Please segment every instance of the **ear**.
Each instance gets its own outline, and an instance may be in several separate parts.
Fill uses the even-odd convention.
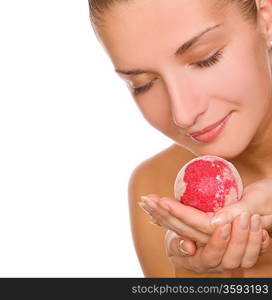
[[[271,47],[271,45],[270,41],[272,41],[272,0],[256,0],[256,4],[258,11],[258,18],[260,26],[269,47]]]

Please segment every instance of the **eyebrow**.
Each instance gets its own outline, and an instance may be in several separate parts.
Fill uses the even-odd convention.
[[[201,32],[197,34],[189,40],[187,41],[179,47],[175,53],[175,56],[180,56],[185,54],[199,39],[207,33],[218,27],[222,25],[222,23],[212,26],[207,28]],[[127,70],[123,70],[117,69],[115,70],[118,74],[119,73],[127,75],[137,75],[145,73],[147,73],[150,71],[139,69]]]

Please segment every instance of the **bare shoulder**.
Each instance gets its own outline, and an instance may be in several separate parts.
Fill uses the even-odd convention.
[[[180,168],[186,163],[190,160],[196,157],[196,156],[187,150],[175,144],[147,159],[138,165],[133,171],[130,177],[129,184],[129,188],[132,188],[134,190],[137,188],[141,190],[144,194],[152,193],[153,192],[160,193],[160,192],[166,196],[172,197],[173,195],[168,195],[169,191],[169,187],[173,188],[174,181],[177,174]],[[153,191],[155,187],[156,191]]]
[[[173,186],[176,175],[179,170],[186,162],[195,157],[193,154],[177,145],[173,145],[168,148],[151,157],[144,161],[135,168],[130,176],[128,188],[129,208],[130,212],[131,228],[136,252],[144,274],[147,277],[175,277],[174,270],[166,254],[164,247],[164,238],[166,230],[160,227],[150,224],[150,216],[144,213],[138,204],[141,196],[154,193],[163,196],[173,197]]]

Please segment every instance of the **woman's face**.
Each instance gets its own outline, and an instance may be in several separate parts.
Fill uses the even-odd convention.
[[[212,154],[227,158],[233,158],[245,150],[249,144],[258,142],[265,137],[270,129],[271,105],[271,81],[267,43],[260,29],[260,23],[255,27],[243,19],[237,6],[233,4],[226,6],[222,11],[213,8],[216,1],[206,0],[138,0],[121,2],[113,6],[111,10],[104,15],[105,24],[97,29],[101,39],[119,75],[126,81],[141,112],[149,123],[177,143],[199,155]],[[201,135],[189,135],[219,122],[217,127]]]

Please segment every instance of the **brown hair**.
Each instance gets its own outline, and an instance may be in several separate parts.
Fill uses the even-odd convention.
[[[105,12],[106,11],[110,9],[113,4],[128,1],[132,1],[130,0],[88,0],[89,2],[89,10],[91,22],[98,25],[98,24],[102,23],[103,20],[102,17]]]
[[[92,23],[97,25],[102,23],[103,22],[103,18],[102,17],[104,12],[110,9],[113,4],[117,3],[131,1],[133,0],[88,0],[89,2],[89,6],[90,18]],[[230,3],[236,3],[240,9],[243,17],[247,20],[251,21],[256,24],[257,16],[257,9],[256,0],[217,0],[217,2],[215,2],[215,7],[220,7]]]

